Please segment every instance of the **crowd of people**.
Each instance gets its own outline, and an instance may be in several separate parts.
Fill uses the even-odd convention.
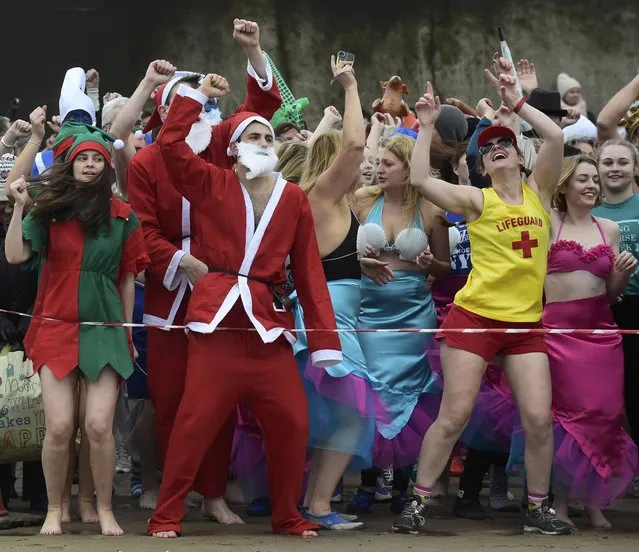
[[[131,491],[143,509],[153,510],[146,532],[156,538],[181,536],[185,511],[196,500],[203,516],[227,524],[243,523],[228,502],[249,501],[248,515],[270,516],[273,532],[313,538],[319,530],[359,530],[374,504],[390,505],[393,532],[417,534],[426,521],[429,502],[447,493],[449,471],[461,476],[453,511],[459,518],[486,519],[498,512],[522,510],[523,532],[565,536],[574,530],[572,503],[580,503],[594,528],[610,528],[603,510],[627,494],[639,496],[638,462],[639,424],[639,335],[565,329],[639,330],[639,157],[639,75],[632,78],[595,117],[576,78],[561,72],[551,90],[540,89],[535,64],[495,54],[484,74],[494,90],[493,98],[440,98],[427,82],[413,106],[405,103],[409,90],[398,75],[382,82],[383,96],[370,107],[361,105],[354,57],[341,52],[326,62],[327,82],[341,86],[344,110],[327,105],[320,123],[311,131],[272,60],[261,51],[258,23],[236,18],[232,35],[247,57],[246,100],[224,121],[219,107],[231,89],[223,74],[179,70],[168,60],[154,60],[130,98],[110,92],[100,101],[98,71],[71,67],[63,78],[58,113],[36,105],[27,120],[5,120],[0,146],[3,234],[0,336],[6,351],[22,348],[40,379],[46,422],[41,461],[23,462],[24,496],[33,510],[47,512],[40,534],[59,535],[72,516],[71,486],[78,472],[77,516],[85,523],[99,523],[103,535],[123,534],[112,510],[114,472],[131,470]],[[345,473],[361,473],[361,483],[344,511],[338,511]],[[13,495],[13,466],[0,466],[0,511]],[[507,488],[511,473],[525,474],[522,504],[515,504]],[[485,474],[491,480],[489,510],[479,500]]]

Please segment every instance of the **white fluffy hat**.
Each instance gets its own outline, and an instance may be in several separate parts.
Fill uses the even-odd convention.
[[[557,89],[559,93],[562,100],[566,94],[570,89],[577,88],[582,89],[581,84],[574,78],[570,76],[566,73],[560,73],[557,78]]]

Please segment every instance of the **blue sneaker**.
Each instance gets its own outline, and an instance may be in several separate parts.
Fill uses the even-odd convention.
[[[133,460],[131,461],[130,484],[130,489],[132,497],[137,498],[141,497],[142,489],[141,466],[139,462]]]
[[[357,522],[349,521],[336,512],[332,512],[326,515],[318,516],[313,515],[306,511],[304,518],[314,523],[323,529],[335,530],[342,531],[353,530],[362,528],[364,524],[361,522]]]
[[[257,498],[250,504],[247,510],[247,515],[254,517],[268,517],[272,515],[270,500],[267,498]]]
[[[384,469],[381,474],[377,477],[376,482],[375,500],[377,501],[386,502],[391,500],[392,496],[391,497],[393,482],[393,469],[391,468],[389,469]]]
[[[358,489],[347,508],[347,512],[350,514],[366,514],[370,513],[370,509],[375,501],[375,493]]]
[[[351,522],[358,521],[358,516],[356,515],[346,514],[339,512],[335,512],[334,510],[334,513],[336,513],[340,515],[344,520]],[[302,516],[306,518],[309,508],[305,506],[298,506],[298,510]]]

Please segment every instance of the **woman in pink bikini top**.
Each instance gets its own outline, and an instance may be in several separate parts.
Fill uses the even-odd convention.
[[[605,281],[613,268],[615,261],[615,251],[607,242],[601,223],[594,216],[590,218],[598,230],[601,237],[602,243],[586,248],[578,241],[565,239],[560,239],[565,221],[561,222],[554,243],[549,247],[547,273],[570,273],[578,271],[586,271],[598,278]]]
[[[567,506],[569,499],[583,503],[593,526],[606,529],[610,525],[601,511],[622,493],[632,480],[637,464],[637,448],[623,428],[624,412],[624,377],[622,339],[619,333],[548,333],[545,338],[551,370],[554,435],[553,479],[556,493],[554,507],[559,518],[571,524]],[[591,216],[591,209],[600,203],[601,189],[596,162],[587,156],[566,159],[558,186],[553,198],[552,224],[557,231],[548,253],[548,265],[545,286],[546,301],[542,321],[545,329],[585,329],[616,330],[610,305],[621,294],[637,264],[629,251],[620,252],[620,230],[616,222]]]

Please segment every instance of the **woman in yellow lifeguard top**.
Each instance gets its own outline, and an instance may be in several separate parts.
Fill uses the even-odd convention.
[[[490,126],[479,135],[480,169],[492,180],[492,188],[482,189],[453,185],[432,177],[430,169],[430,144],[441,106],[429,82],[426,94],[416,103],[420,129],[411,164],[411,182],[425,198],[444,210],[462,215],[467,222],[473,257],[473,267],[466,285],[457,294],[441,329],[506,328],[541,328],[542,296],[550,231],[550,201],[561,173],[563,152],[563,135],[560,127],[517,95],[511,64],[501,57],[499,87],[503,104],[532,126],[544,139],[532,175],[522,182],[524,158],[512,130],[503,126]],[[524,531],[553,535],[570,533],[570,527],[556,517],[547,500],[553,452],[553,437],[551,427],[551,378],[542,334],[451,333],[441,332],[444,390],[439,416],[424,437],[413,496],[393,525],[395,531],[415,534],[423,523],[432,486],[445,467],[451,452],[472,412],[487,363],[497,357],[503,358],[503,368],[518,404],[526,437],[526,464],[529,509],[525,512]]]

